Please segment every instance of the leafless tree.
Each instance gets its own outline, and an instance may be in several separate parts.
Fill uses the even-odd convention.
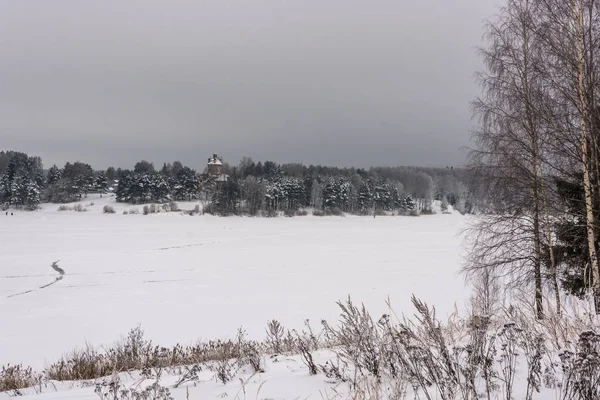
[[[522,285],[533,278],[537,318],[543,318],[543,303],[542,254],[543,242],[551,236],[542,234],[545,190],[543,191],[544,135],[542,115],[546,96],[543,79],[537,67],[542,61],[542,43],[536,33],[538,6],[534,0],[509,0],[494,19],[487,24],[485,30],[490,47],[479,50],[487,71],[477,75],[484,94],[473,103],[474,114],[479,118],[480,128],[472,133],[477,147],[470,152],[470,166],[478,180],[484,180],[488,185],[488,192],[492,197],[494,213],[481,218],[474,228],[474,244],[467,270],[488,269],[501,270],[500,274],[510,277],[509,283]]]

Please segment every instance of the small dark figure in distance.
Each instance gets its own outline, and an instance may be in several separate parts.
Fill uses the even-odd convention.
[[[14,215],[12,211],[11,214],[12,217]]]

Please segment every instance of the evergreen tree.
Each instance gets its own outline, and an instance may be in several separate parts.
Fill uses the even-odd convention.
[[[26,206],[33,209],[40,203],[40,192],[38,184],[29,175],[24,169],[15,176],[11,184],[11,204],[18,206]]]
[[[412,211],[416,209],[416,205],[410,194],[407,194],[404,199],[402,205],[402,209],[408,212]]]
[[[371,188],[371,182],[365,181],[360,187],[358,191],[358,195],[357,206],[359,211],[366,212],[373,208],[373,194]]]
[[[323,204],[325,209],[332,209],[336,208],[346,212],[347,209],[350,184],[343,178],[332,177],[328,179],[327,183],[323,189]]]
[[[119,180],[116,190],[116,201],[120,202],[133,203],[132,187],[133,183],[133,178],[131,174],[123,174]]]
[[[173,193],[175,197],[180,200],[190,200],[198,196],[198,179],[195,171],[187,167],[183,167],[178,173],[175,179],[173,187]]]
[[[68,162],[66,163],[62,173],[62,178],[66,180],[65,185],[69,182],[71,186],[68,190],[68,193],[75,192],[80,200],[85,193],[85,196],[94,185],[94,172],[92,167],[88,164],[78,161],[72,164]]]
[[[376,210],[390,211],[393,206],[393,201],[391,189],[389,185],[385,181],[381,181],[375,186],[374,195],[374,205]]]
[[[30,209],[36,209],[41,200],[40,189],[36,182],[30,179],[26,186],[26,198],[25,205]]]
[[[592,271],[589,267],[589,253],[586,232],[586,213],[584,193],[582,182],[581,173],[577,173],[570,179],[557,179],[556,183],[559,196],[567,211],[567,216],[557,221],[555,227],[557,242],[553,247],[557,265],[561,270],[561,284],[568,293],[582,298],[587,292],[592,281]],[[549,250],[545,244],[545,264],[550,267]],[[595,205],[596,220],[600,222],[600,209]],[[600,241],[596,239],[596,249],[600,247]]]
[[[98,174],[95,181],[95,188],[98,192],[102,193],[106,193],[108,189],[108,179],[104,172],[100,171]]]
[[[163,165],[163,166],[160,171],[160,173],[164,176],[170,176],[172,175],[173,167],[170,163],[166,163],[166,161]]]
[[[62,177],[62,173],[60,169],[55,165],[53,165],[48,171],[47,177],[46,181],[48,185],[53,185],[57,183],[61,178]]]
[[[159,174],[145,174],[143,178],[149,182],[150,189],[149,191],[150,196],[153,201],[162,202],[170,200],[170,196],[171,190],[168,184],[166,178]]]

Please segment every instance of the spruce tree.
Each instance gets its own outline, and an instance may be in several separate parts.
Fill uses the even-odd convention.
[[[60,169],[55,165],[53,165],[48,171],[47,177],[46,181],[48,185],[53,185],[57,183],[61,178],[62,177],[62,173]]]
[[[105,174],[104,172],[99,172],[97,176],[95,181],[95,185],[94,185],[96,190],[101,193],[106,193],[108,189],[108,179]]]

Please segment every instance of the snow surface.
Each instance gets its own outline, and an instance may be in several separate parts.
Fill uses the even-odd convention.
[[[468,295],[458,271],[461,263],[461,231],[467,219],[457,214],[410,217],[320,217],[270,218],[191,216],[175,213],[123,215],[122,211],[140,207],[117,204],[109,197],[91,197],[82,202],[88,212],[57,211],[58,205],[45,205],[39,212],[15,212],[14,216],[0,216],[0,364],[24,363],[40,370],[69,350],[87,343],[97,346],[112,343],[138,324],[144,328],[146,337],[161,345],[188,344],[197,340],[233,336],[241,325],[252,339],[264,339],[267,320],[278,318],[286,328],[301,328],[306,318],[318,329],[321,318],[335,324],[339,314],[336,302],[350,295],[355,302],[364,302],[375,317],[388,309],[384,301],[390,296],[395,312],[412,314],[410,299],[412,293],[436,307],[441,318],[461,308]],[[272,390],[300,373],[305,381],[299,387],[308,389],[292,396],[321,398],[320,391],[327,386],[322,376],[310,378],[300,367],[295,373],[270,376],[277,382]],[[101,213],[105,203],[114,206],[118,213],[110,215]],[[49,394],[38,398],[89,398],[78,392],[66,397],[53,397]],[[51,266],[54,261],[66,272],[62,279]],[[180,203],[181,209],[192,209],[196,203]],[[210,388],[206,396],[192,398],[214,398]],[[284,398],[275,392],[272,398]]]

